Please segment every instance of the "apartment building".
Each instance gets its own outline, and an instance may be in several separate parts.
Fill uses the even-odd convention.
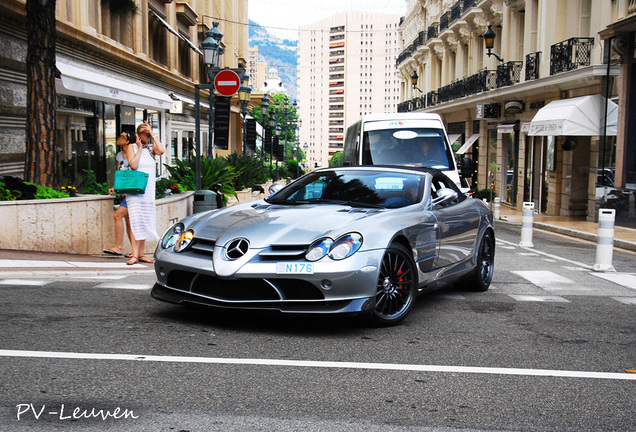
[[[267,63],[259,60],[259,46],[254,46],[249,48],[249,67],[248,71],[250,76],[249,85],[252,89],[262,89],[268,75],[268,67]]]
[[[619,57],[609,41],[617,33],[607,27],[628,17],[636,8],[632,0],[407,0],[407,14],[400,26],[401,50],[396,63],[401,79],[401,101],[398,110],[441,113],[460,155],[472,158],[476,166],[473,187],[480,189],[494,187],[503,204],[521,209],[524,202],[533,202],[535,210],[548,215],[596,218],[600,207],[614,205],[607,198],[607,184],[636,189],[633,132],[628,139],[621,139],[619,121],[625,122],[624,102],[620,93],[626,75],[620,74]],[[485,36],[494,36],[494,44],[490,50],[485,44]],[[633,30],[629,26],[618,31],[623,36]]]
[[[395,65],[395,60],[399,52],[398,37],[399,16],[348,11],[300,28],[298,44],[298,98],[299,112],[302,122],[299,133],[299,142],[307,151],[307,161],[314,166],[327,166],[331,157],[342,150],[346,128],[366,113],[395,112],[400,96],[400,84]]]
[[[57,38],[56,43],[56,102],[57,140],[60,181],[76,182],[84,169],[94,170],[98,180],[112,182],[115,168],[116,138],[120,130],[134,130],[135,126],[147,119],[166,147],[166,153],[157,160],[157,172],[162,175],[166,164],[193,156],[195,139],[194,90],[196,84],[209,82],[199,46],[215,21],[223,34],[221,44],[225,51],[221,58],[221,67],[246,68],[248,55],[248,27],[238,23],[247,23],[247,0],[138,0],[136,14],[112,14],[106,3],[97,1],[67,0],[56,3]],[[22,176],[24,170],[26,114],[26,58],[27,44],[25,0],[4,0],[0,5],[0,108],[0,174]],[[230,104],[228,141],[212,151],[220,155],[241,150],[242,122],[236,95]],[[202,92],[202,143],[208,143],[208,115],[207,92]],[[207,145],[203,145],[204,155],[209,152]]]

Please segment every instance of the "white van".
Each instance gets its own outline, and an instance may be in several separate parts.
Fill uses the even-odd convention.
[[[461,190],[467,191],[467,182],[460,182],[460,174],[456,164],[453,150],[441,118],[438,114],[424,113],[388,113],[366,115],[347,129],[343,153],[343,165],[390,165],[434,168],[440,170],[456,183]],[[462,172],[465,177],[469,177],[472,173],[472,163],[469,159],[462,163]]]

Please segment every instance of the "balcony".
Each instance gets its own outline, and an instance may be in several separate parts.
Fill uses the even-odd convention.
[[[594,38],[571,38],[551,46],[550,61],[550,75],[554,75],[560,73],[576,69],[582,66],[589,66],[591,59],[591,51],[594,42]]]
[[[439,34],[439,23],[434,23],[428,27],[427,32],[427,42],[432,39],[437,38]]]
[[[523,67],[523,62],[519,61],[513,61],[501,64],[497,68],[496,77],[496,84],[497,88],[505,87],[510,86],[519,82],[520,80],[521,70]]]
[[[463,11],[463,2],[462,0],[458,0],[451,6],[450,15],[450,21],[451,23],[455,21],[460,18]]]
[[[540,59],[541,52],[537,52],[533,53],[526,54],[526,65],[525,80],[528,81],[539,79],[539,75]]]
[[[440,33],[449,28],[450,24],[450,12],[447,11],[440,17],[439,30]]]

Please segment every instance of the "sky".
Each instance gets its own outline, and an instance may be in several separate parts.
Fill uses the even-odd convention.
[[[256,22],[267,29],[271,33],[281,38],[293,40],[297,39],[297,27],[317,22],[344,11],[350,10],[376,13],[404,15],[406,8],[406,0],[320,0],[311,2],[296,0],[250,0],[248,8],[249,19]]]

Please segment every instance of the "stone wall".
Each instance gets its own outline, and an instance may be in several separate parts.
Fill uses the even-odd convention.
[[[114,198],[109,196],[89,195],[73,198],[41,200],[7,201],[0,202],[0,221],[4,222],[0,231],[0,249],[9,249],[94,255],[101,254],[103,249],[114,246],[115,232],[113,217],[114,207]],[[157,231],[160,236],[175,222],[184,218],[192,213],[193,191],[157,200]],[[148,242],[145,253],[151,254],[156,246],[157,242]],[[125,235],[123,248],[126,253],[132,249]]]

